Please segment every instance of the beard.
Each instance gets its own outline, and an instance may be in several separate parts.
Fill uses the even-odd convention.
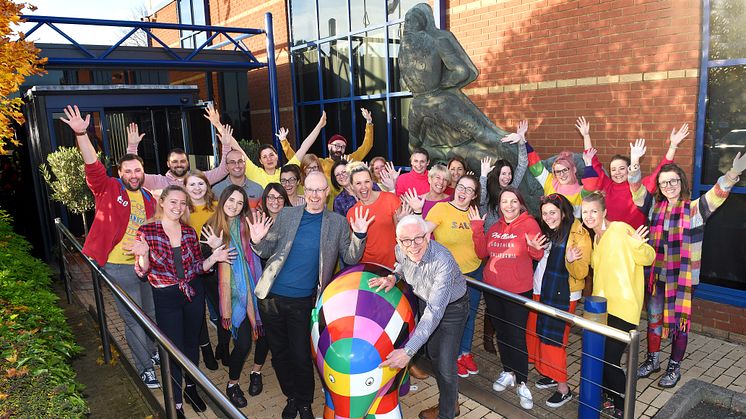
[[[136,192],[140,190],[142,188],[144,179],[140,178],[138,181],[136,188],[131,185],[129,180],[127,181],[122,180],[124,185],[126,189],[132,192]]]
[[[186,175],[189,170],[188,166],[184,167],[173,168],[169,169],[172,174],[176,177],[180,178]]]

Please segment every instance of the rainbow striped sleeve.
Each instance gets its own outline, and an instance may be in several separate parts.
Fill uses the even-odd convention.
[[[550,175],[550,172],[546,168],[541,160],[539,156],[528,142],[525,144],[528,157],[528,169],[541,185],[546,188],[545,186]]]

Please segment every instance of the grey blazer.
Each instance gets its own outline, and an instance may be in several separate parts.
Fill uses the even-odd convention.
[[[275,220],[273,225],[263,240],[256,244],[251,244],[254,250],[260,258],[268,259],[265,268],[255,289],[255,295],[259,298],[266,298],[269,293],[278,274],[281,270],[290,251],[306,206],[284,207]],[[346,218],[336,213],[324,209],[322,218],[318,281],[324,287],[329,283],[340,255],[346,264],[354,264],[358,262],[364,251],[366,238],[359,239],[352,233]]]

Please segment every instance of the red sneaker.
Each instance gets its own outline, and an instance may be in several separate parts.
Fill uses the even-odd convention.
[[[469,376],[469,372],[468,372],[466,367],[462,362],[463,356],[457,359],[457,375],[462,378],[465,378]]]
[[[473,358],[473,355],[471,353],[460,356],[460,362],[465,368],[468,373],[473,375],[478,374],[479,370],[478,367]]]

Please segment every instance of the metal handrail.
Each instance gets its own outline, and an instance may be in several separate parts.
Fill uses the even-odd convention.
[[[640,334],[636,329],[626,333],[614,328],[576,315],[528,298],[497,288],[485,283],[466,277],[467,284],[475,288],[514,302],[532,310],[566,322],[584,329],[624,343],[629,345],[626,370],[624,419],[634,419],[634,413],[636,397],[637,371],[639,356],[639,350]]]
[[[113,282],[108,273],[104,270],[93,260],[83,254],[81,245],[65,225],[61,222],[60,218],[55,218],[55,225],[59,233],[60,257],[64,257],[62,243],[63,237],[68,239],[76,251],[83,255],[93,274],[94,285],[96,285],[97,279],[102,278],[103,282],[143,328],[147,334],[153,338],[161,347],[161,360],[162,370],[168,370],[171,356],[183,369],[185,374],[189,374],[193,379],[229,418],[247,418],[244,414],[230,402],[228,398],[211,382],[207,376],[178,349],[170,339],[163,334],[157,326],[139,307],[127,294],[123,289]],[[170,374],[166,374],[168,378],[163,384],[166,413],[168,418],[176,418],[173,396],[173,389],[171,385]],[[107,333],[104,322],[99,322],[101,330],[102,338]],[[103,307],[99,306],[97,300],[97,307],[99,318],[103,317]],[[108,345],[104,345],[105,356],[109,350]],[[70,286],[66,282],[66,287]]]

